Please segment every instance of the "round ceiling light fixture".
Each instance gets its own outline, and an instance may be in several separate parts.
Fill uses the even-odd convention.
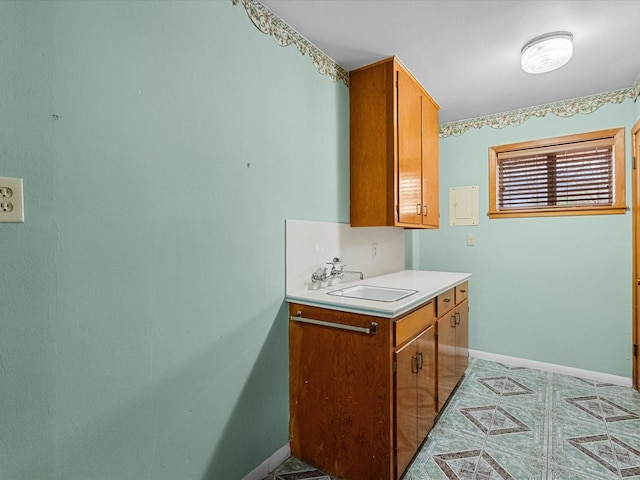
[[[558,31],[546,34],[534,38],[525,44],[521,51],[521,66],[526,73],[537,74],[548,72],[559,68],[566,64],[570,59],[573,53],[573,35],[569,32]]]

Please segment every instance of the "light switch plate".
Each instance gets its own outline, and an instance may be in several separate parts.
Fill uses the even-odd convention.
[[[19,178],[0,177],[0,222],[14,222],[19,223],[24,222],[23,193],[23,180]]]

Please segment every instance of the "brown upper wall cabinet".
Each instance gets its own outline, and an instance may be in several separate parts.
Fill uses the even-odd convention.
[[[396,57],[392,57],[350,72],[350,204],[351,226],[395,226],[409,228],[439,228],[438,179],[438,105]]]

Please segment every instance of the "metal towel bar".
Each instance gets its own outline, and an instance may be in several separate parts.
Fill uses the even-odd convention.
[[[296,315],[289,316],[291,320],[301,322],[341,329],[369,334],[372,335],[377,333],[377,329],[378,325],[375,321],[371,323],[370,327],[361,327],[336,323],[313,319],[310,319],[302,317],[302,312],[298,311]]]

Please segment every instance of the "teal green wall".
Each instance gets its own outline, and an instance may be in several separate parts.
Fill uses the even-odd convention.
[[[412,232],[407,242],[414,245],[413,256],[409,261],[414,268],[471,272],[470,321],[470,349],[627,377],[631,377],[631,214],[619,215],[501,219],[488,220],[488,147],[529,140],[618,127],[626,127],[627,160],[626,164],[627,204],[631,205],[630,129],[637,117],[637,108],[630,99],[619,105],[610,104],[591,114],[562,118],[552,115],[531,119],[520,126],[501,129],[484,128],[471,130],[461,136],[443,138],[440,142],[440,178],[441,228],[437,231]],[[479,185],[479,226],[449,226],[449,187]],[[466,234],[475,235],[476,247],[466,246]]]
[[[0,224],[2,284],[0,288],[0,478],[9,480],[240,479],[288,441],[287,315],[284,302],[285,218],[348,222],[348,89],[317,73],[308,58],[292,47],[283,48],[254,27],[243,8],[228,1],[184,2],[85,2],[0,2],[0,110],[4,119],[0,134],[0,175],[24,178],[25,224]]]

